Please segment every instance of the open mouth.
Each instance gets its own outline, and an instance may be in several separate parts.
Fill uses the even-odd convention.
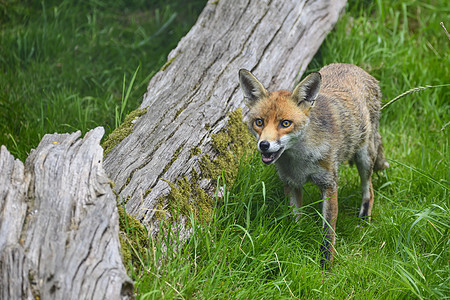
[[[279,157],[284,149],[284,147],[281,147],[278,151],[274,152],[261,152],[262,162],[268,165],[276,161]]]

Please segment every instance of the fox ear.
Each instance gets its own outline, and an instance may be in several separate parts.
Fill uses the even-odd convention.
[[[315,72],[310,74],[297,85],[292,94],[294,101],[299,105],[305,105],[308,110],[313,106],[316,99],[319,93],[321,84],[321,73]]]
[[[239,77],[240,85],[245,97],[248,101],[247,105],[252,105],[258,100],[264,97],[268,96],[268,92],[264,87],[252,73],[242,68],[239,72]]]

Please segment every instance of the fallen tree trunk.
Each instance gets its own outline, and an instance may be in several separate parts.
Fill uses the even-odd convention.
[[[127,299],[133,297],[133,285],[126,273],[122,263],[118,233],[119,229],[116,198],[111,189],[109,180],[102,167],[103,151],[99,143],[105,131],[100,127],[88,132],[83,140],[79,140],[81,133],[45,135],[36,150],[32,152],[24,164],[12,156],[3,145],[0,150],[0,299]]]
[[[119,131],[110,135],[114,137],[122,135],[117,144],[105,143],[108,153],[104,163],[106,171],[115,184],[116,191],[125,203],[127,212],[141,220],[156,233],[158,226],[154,226],[159,219],[164,219],[178,211],[181,229],[189,211],[207,209],[211,204],[205,203],[206,195],[215,190],[217,176],[222,170],[231,174],[234,170],[223,170],[223,168],[237,169],[233,155],[226,155],[219,161],[224,149],[230,150],[241,139],[247,139],[245,126],[240,125],[230,130],[227,115],[241,107],[243,97],[238,87],[238,69],[243,68],[251,70],[269,88],[292,88],[306,68],[328,32],[333,28],[346,0],[296,1],[252,1],[230,0],[226,1],[210,1],[191,30],[170,54],[166,65],[150,81],[147,92],[140,107]],[[242,117],[232,115],[235,120],[241,121]],[[226,178],[232,180],[232,174]],[[211,171],[215,167],[220,170]]]

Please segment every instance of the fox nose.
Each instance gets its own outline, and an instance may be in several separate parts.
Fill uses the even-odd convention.
[[[261,151],[267,151],[270,147],[270,143],[267,141],[262,141],[259,143],[259,147]]]

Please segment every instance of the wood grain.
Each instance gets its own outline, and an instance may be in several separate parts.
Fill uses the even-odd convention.
[[[81,133],[45,135],[36,150],[32,151],[25,164],[13,158],[3,146],[0,151],[0,207],[1,211],[0,230],[0,294],[2,299],[33,299],[38,296],[42,299],[127,299],[132,297],[133,285],[126,273],[122,263],[118,233],[118,217],[116,205],[116,198],[111,189],[109,181],[102,166],[103,150],[99,143],[105,131],[100,127],[87,133],[84,138],[80,139]]]

